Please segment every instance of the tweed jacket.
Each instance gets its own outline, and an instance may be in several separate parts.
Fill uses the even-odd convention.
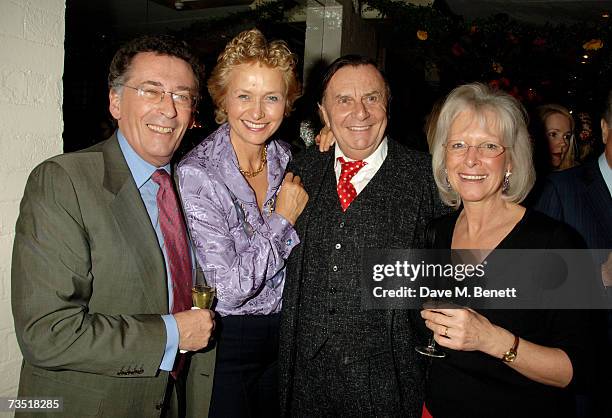
[[[373,311],[365,316],[359,304],[359,278],[361,274],[361,253],[378,248],[422,248],[425,226],[432,218],[446,212],[438,198],[428,155],[407,149],[389,139],[388,154],[382,166],[363,191],[359,194],[346,213],[342,214],[335,190],[333,150],[321,154],[317,149],[308,149],[296,157],[294,166],[288,168],[300,176],[310,197],[307,207],[296,223],[296,229],[302,241],[289,257],[281,321],[281,341],[279,363],[282,415],[291,416],[292,383],[297,352],[315,355],[319,347],[331,333],[345,354],[346,362],[361,361],[384,352],[390,352],[394,362],[395,376],[382,378],[395,380],[401,391],[401,416],[419,417],[423,399],[424,361],[415,352],[414,347],[420,337],[416,331],[418,320],[414,311]],[[345,238],[345,244],[330,247],[346,251],[345,258],[334,258],[333,251],[319,245],[327,241],[335,232],[324,230],[329,226],[328,217],[334,217],[332,222],[339,221],[340,226],[345,232],[349,225],[357,225]],[[300,311],[306,297],[321,312],[322,322],[327,311],[334,314],[333,322],[319,326],[311,321],[305,326],[305,316]],[[333,281],[332,273],[323,273],[319,266],[330,266],[326,271],[339,271],[350,276],[336,282],[350,284],[343,290],[334,291],[334,297],[330,303],[324,292],[325,283]],[[335,199],[335,214],[321,213],[329,208],[330,199]],[[314,338],[304,338],[298,329],[306,329]],[[350,283],[357,284],[352,293]],[[369,323],[367,317],[374,319]]]
[[[113,137],[83,151],[53,157],[36,167],[28,179],[17,222],[12,264],[12,305],[17,338],[24,357],[19,384],[19,396],[62,397],[65,416],[160,416],[169,374],[158,369],[165,349],[166,333],[161,314],[168,313],[167,277],[162,253],[142,199],[120,149],[117,137]],[[187,388],[197,387],[198,394],[187,392],[189,414],[205,415],[208,409],[214,365],[214,350],[191,355]]]

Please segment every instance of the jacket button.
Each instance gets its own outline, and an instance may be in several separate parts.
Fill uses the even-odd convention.
[[[342,245],[340,243],[336,243],[338,244],[335,244],[335,249],[337,249],[337,250],[341,249]]]
[[[332,287],[329,289],[330,293],[335,294],[336,292],[336,288],[334,287]]]
[[[338,266],[334,265],[332,268],[333,271],[336,272],[338,271]]]
[[[345,224],[343,220],[342,222],[340,222],[339,226],[341,229],[344,228]]]

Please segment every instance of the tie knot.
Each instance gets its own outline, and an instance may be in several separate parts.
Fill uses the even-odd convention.
[[[347,176],[351,178],[363,167],[368,164],[362,160],[351,161],[347,161],[342,157],[338,157],[338,160],[341,164],[341,177]]]
[[[170,176],[166,170],[162,169],[158,169],[152,174],[151,179],[156,183],[162,187],[169,185],[171,182]]]

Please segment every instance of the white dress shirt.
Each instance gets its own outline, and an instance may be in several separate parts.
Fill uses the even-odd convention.
[[[599,168],[601,172],[605,182],[612,197],[612,168],[608,162],[605,153],[602,153],[599,158],[598,161]]]
[[[366,187],[369,182],[375,175],[382,165],[387,155],[388,150],[387,137],[385,137],[375,151],[363,161],[367,163],[364,167],[359,170],[350,181],[355,188],[357,195]],[[336,183],[338,183],[341,172],[341,164],[338,160],[339,157],[343,157],[345,161],[355,161],[345,156],[345,155],[336,142],[335,146],[334,167],[336,178]]]

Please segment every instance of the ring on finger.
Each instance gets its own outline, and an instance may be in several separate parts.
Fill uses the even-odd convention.
[[[449,327],[447,325],[445,329],[444,335],[446,338],[450,338],[448,336]]]

